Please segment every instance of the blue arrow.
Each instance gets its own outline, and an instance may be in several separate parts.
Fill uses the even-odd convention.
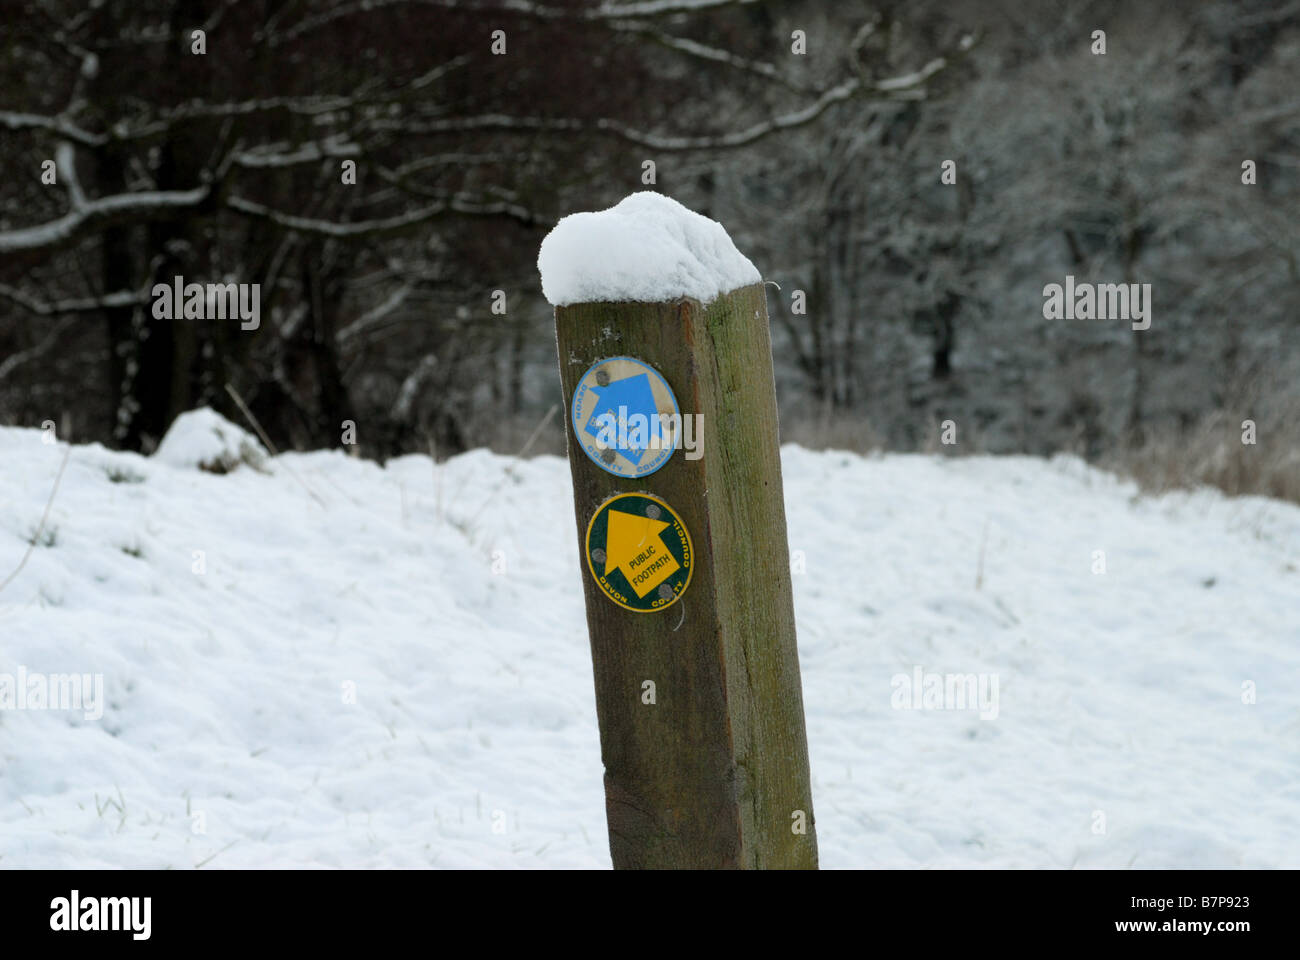
[[[595,409],[585,428],[585,432],[599,438],[604,427],[611,422],[616,423],[618,428],[614,443],[615,449],[633,463],[639,465],[643,453],[648,449],[650,438],[658,436],[660,431],[657,406],[648,374],[644,373],[612,382],[602,389],[590,388],[597,401]],[[646,445],[632,444],[627,420],[639,413],[647,418]],[[628,447],[618,446],[619,437],[626,439],[630,442]]]

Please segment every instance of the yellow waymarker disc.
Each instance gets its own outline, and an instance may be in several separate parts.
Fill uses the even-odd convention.
[[[590,572],[603,593],[620,607],[637,612],[655,612],[671,606],[686,590],[690,582],[694,563],[693,548],[685,523],[664,500],[648,494],[627,493],[613,497],[598,508],[588,525],[585,543],[585,554]]]

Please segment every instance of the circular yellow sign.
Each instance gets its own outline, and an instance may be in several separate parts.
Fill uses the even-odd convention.
[[[607,500],[595,511],[588,525],[585,542],[585,553],[588,567],[599,589],[618,606],[639,613],[659,612],[672,605],[683,595],[690,583],[694,564],[693,546],[685,523],[665,501],[650,494],[624,493]]]

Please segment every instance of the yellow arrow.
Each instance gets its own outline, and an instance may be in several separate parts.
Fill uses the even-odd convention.
[[[680,565],[664,544],[658,535],[671,524],[647,517],[610,509],[609,513],[604,574],[616,567],[622,571],[638,597],[643,597],[679,569]]]

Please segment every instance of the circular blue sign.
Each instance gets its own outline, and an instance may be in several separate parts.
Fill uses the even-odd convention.
[[[570,420],[578,444],[592,461],[611,474],[629,478],[645,477],[660,469],[668,460],[680,440],[682,426],[680,409],[668,383],[653,367],[632,357],[620,356],[598,361],[587,370],[575,388],[570,409]]]

